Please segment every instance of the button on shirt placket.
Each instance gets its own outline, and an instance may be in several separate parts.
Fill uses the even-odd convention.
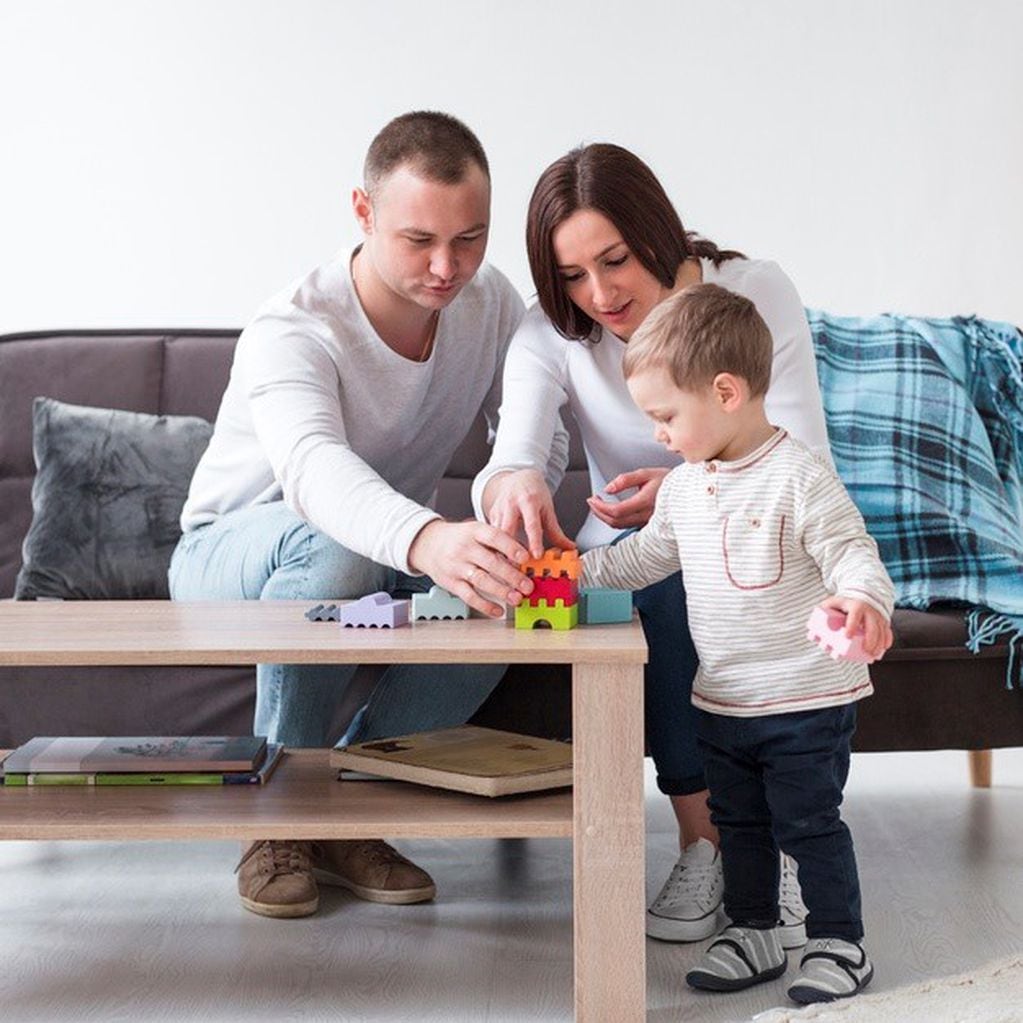
[[[718,467],[715,462],[707,462],[705,465],[705,471],[707,475],[707,482],[705,486],[705,491],[707,495],[716,501],[719,488],[717,473]]]

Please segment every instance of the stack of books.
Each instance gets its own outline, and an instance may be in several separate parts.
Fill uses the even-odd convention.
[[[36,737],[8,754],[0,766],[0,778],[5,786],[74,785],[224,785],[265,783],[282,757],[282,745],[268,743],[265,736],[171,736],[167,737]]]

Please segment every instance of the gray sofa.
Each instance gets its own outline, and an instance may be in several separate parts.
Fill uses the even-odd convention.
[[[82,331],[31,332],[0,336],[0,599],[11,598],[22,559],[22,545],[32,519],[33,448],[32,399],[41,395],[71,404],[170,415],[194,415],[213,421],[227,379],[237,330]],[[971,655],[966,649],[962,611],[946,610],[925,613],[899,610],[894,617],[896,645],[872,671],[877,695],[861,704],[856,746],[859,750],[963,749],[982,750],[1023,745],[1023,693],[1005,689],[1007,649],[1004,643]],[[255,676],[251,669],[160,667],[54,669],[0,667],[0,749],[40,734],[241,734],[251,729]],[[567,735],[570,731],[568,674],[558,667],[524,666],[512,669],[476,717],[477,722],[541,735]],[[446,516],[470,516],[469,482],[486,459],[485,431],[480,421],[458,451],[438,491],[437,506]],[[582,449],[574,432],[570,471],[557,496],[558,512],[570,533],[582,522],[588,483]],[[333,726],[337,732],[376,678],[373,670],[362,670]]]

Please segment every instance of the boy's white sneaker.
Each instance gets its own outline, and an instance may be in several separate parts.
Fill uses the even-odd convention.
[[[651,937],[664,941],[689,942],[702,940],[714,934],[718,928],[718,919],[724,888],[720,853],[710,841],[701,837],[683,851],[658,895],[646,913],[646,933]]]
[[[862,947],[856,943],[837,938],[816,938],[809,941],[801,961],[799,974],[788,990],[789,997],[801,1004],[831,1001],[855,995],[867,985],[873,976],[873,966]]]
[[[786,949],[794,949],[804,946],[807,940],[805,923],[807,914],[807,909],[802,899],[800,886],[798,880],[797,865],[791,857],[782,852],[779,894],[779,905],[780,925],[778,932],[782,947]]]

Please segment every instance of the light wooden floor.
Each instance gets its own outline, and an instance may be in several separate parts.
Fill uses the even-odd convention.
[[[435,905],[402,908],[375,906],[328,889],[319,916],[305,921],[269,921],[242,911],[233,896],[234,845],[219,843],[0,843],[0,1006],[11,1021],[98,1020],[236,1020],[481,1021],[567,1020],[571,1018],[571,857],[569,843],[552,840],[406,842],[401,847],[434,873],[442,895]],[[1023,939],[1023,749],[996,753],[992,790],[969,789],[964,753],[857,755],[846,799],[846,817],[856,838],[865,899],[869,949],[877,964],[877,990],[963,970],[1020,950]],[[683,975],[699,948],[648,943],[650,1020],[738,1021],[784,1001],[784,979],[740,995],[700,996],[685,987]],[[670,809],[648,783],[648,888],[653,894],[674,859]]]

